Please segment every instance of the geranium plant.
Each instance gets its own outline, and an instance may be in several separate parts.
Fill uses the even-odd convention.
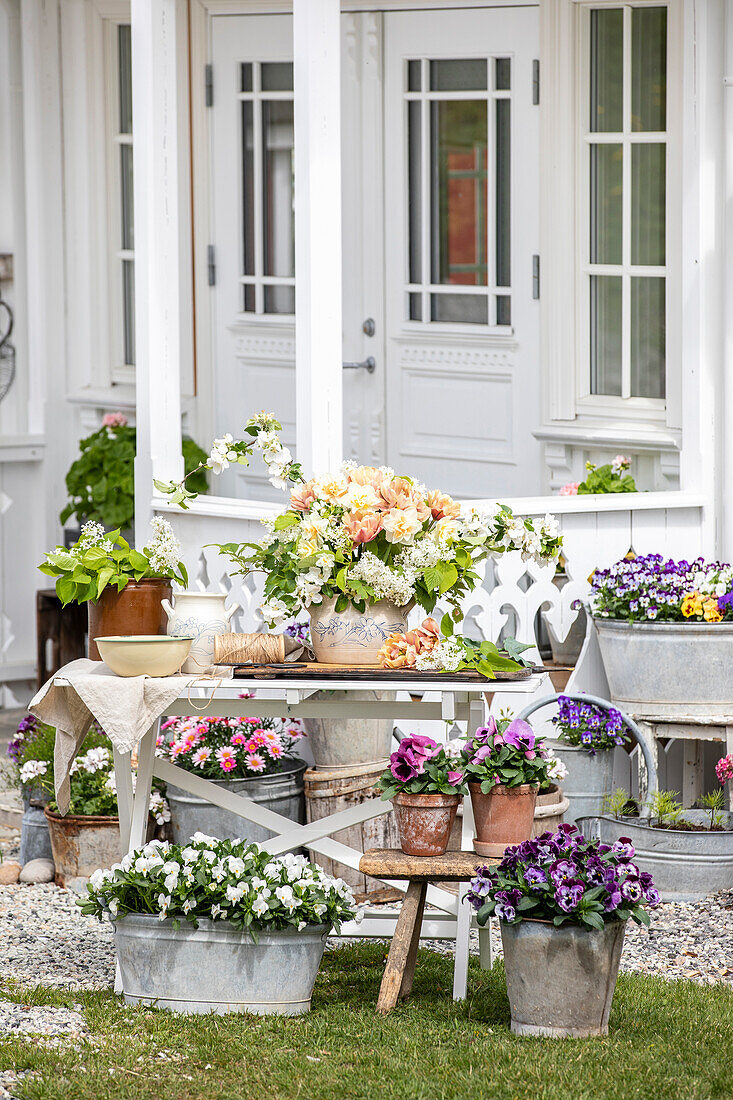
[[[435,619],[428,617],[420,626],[405,632],[396,632],[388,636],[379,653],[380,667],[393,669],[414,668],[420,671],[451,671],[472,670],[491,678],[498,671],[516,672],[533,663],[522,656],[523,652],[534,647],[518,642],[512,638],[505,639],[502,652],[495,644],[487,640],[475,641],[455,632],[452,616],[446,613],[439,627]]]
[[[392,800],[396,794],[466,794],[464,767],[461,753],[462,742],[449,742],[445,745],[440,745],[427,736],[416,735],[402,739],[397,750],[391,754],[389,766],[379,779],[382,800]]]
[[[269,531],[261,542],[231,543],[221,546],[243,576],[255,570],[265,573],[263,616],[269,625],[281,623],[325,600],[334,599],[336,613],[352,606],[360,611],[383,599],[403,607],[415,602],[431,613],[440,597],[455,610],[464,595],[479,584],[478,564],[490,554],[519,549],[527,560],[550,561],[558,556],[562,541],[555,518],[548,514],[536,527],[530,519],[516,518],[508,508],[498,504],[488,512],[466,509],[439,490],[430,490],[409,477],[398,476],[392,469],[344,463],[340,470],[304,481],[301,469],[276,435],[281,425],[265,412],[247,422],[246,440],[235,441],[229,436],[215,441],[207,466],[218,473],[232,463],[246,463],[257,448],[268,465],[271,483],[281,488],[293,482],[288,509],[274,519],[263,520]],[[156,483],[156,488],[184,507],[195,494],[181,483]]]
[[[480,728],[464,743],[463,750],[465,777],[469,782],[480,783],[481,791],[486,795],[495,786],[500,784],[511,788],[526,784],[539,786],[548,785],[548,762],[543,739],[536,736],[530,725],[522,719],[503,718],[498,722],[491,716],[486,726]]]
[[[558,713],[551,720],[556,727],[558,740],[570,746],[583,748],[590,756],[595,756],[598,751],[608,751],[628,743],[630,736],[626,733],[622,714],[616,708],[603,708],[591,703],[580,702],[562,695],[558,699]]]
[[[113,758],[109,739],[96,723],[83,742],[70,767],[70,784],[69,813],[78,816],[117,816],[118,810]],[[8,753],[18,766],[20,785],[29,790],[40,790],[48,797],[50,810],[58,812],[54,790],[54,763],[55,729],[28,714],[20,723],[15,737],[8,747]],[[156,823],[162,825],[169,821],[171,816],[165,793],[165,784],[154,778],[149,808]]]
[[[640,870],[634,861],[635,851],[629,838],[620,838],[611,846],[587,839],[573,825],[561,825],[556,833],[545,832],[539,837],[508,848],[496,871],[482,866],[471,883],[467,898],[477,911],[478,924],[484,925],[492,914],[508,924],[527,919],[548,921],[557,926],[572,922],[588,929],[602,929],[607,921],[632,919],[637,923],[650,924],[648,908],[658,906],[660,898],[651,874]]]
[[[659,553],[623,559],[604,570],[596,569],[591,578],[591,610],[595,617],[634,622],[660,621],[665,622],[704,621],[710,623],[733,620],[733,569],[726,563],[708,562],[699,557],[694,562],[666,560]]]
[[[66,476],[66,483],[69,499],[59,517],[63,524],[74,514],[79,523],[94,521],[109,529],[126,529],[132,527],[134,520],[134,463],[136,451],[136,428],[128,424],[126,416],[119,412],[105,414],[99,429],[79,442],[80,455],[72,464]],[[206,453],[191,439],[185,436],[181,439],[185,473],[190,476],[190,487],[200,494],[207,491],[207,475],[201,464],[206,461]]]
[[[619,454],[613,458],[611,462],[599,466],[590,462],[586,462],[587,477],[581,482],[569,482],[558,491],[561,496],[637,492],[637,487],[633,478],[628,472],[632,461],[625,456]]]
[[[269,718],[230,718],[199,715],[172,718],[162,724],[158,738],[158,754],[187,771],[199,774],[206,779],[238,779],[270,774],[281,770],[284,762],[296,759],[294,747],[298,739],[304,736],[298,723]]]
[[[733,782],[733,754],[728,754],[720,759],[715,766],[716,775],[720,783]]]
[[[157,515],[150,521],[153,533],[149,545],[142,551],[134,550],[118,530],[106,533],[100,523],[90,522],[83,526],[80,538],[70,549],[58,547],[46,554],[46,559],[39,567],[41,572],[56,579],[56,592],[63,605],[97,600],[108,586],[122,591],[131,580],[138,581],[149,579],[174,579],[185,588],[188,583],[187,571],[181,559],[181,547],[168,521]]]
[[[84,913],[100,918],[122,919],[126,913],[152,914],[161,919],[185,920],[197,927],[199,920],[227,921],[237,929],[248,932],[256,943],[258,931],[325,925],[339,931],[341,922],[355,917],[354,897],[348,884],[332,877],[300,855],[271,856],[257,845],[238,840],[219,840],[197,832],[185,846],[154,841],[126,855],[118,865],[94,872],[87,887],[87,897],[78,901]]]

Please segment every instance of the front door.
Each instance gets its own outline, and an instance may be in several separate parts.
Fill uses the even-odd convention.
[[[532,300],[532,261],[537,245],[538,112],[532,101],[532,59],[537,56],[537,8],[432,10],[412,13],[349,13],[342,16],[343,248],[344,362],[375,361],[373,373],[357,367],[344,373],[344,454],[365,463],[385,462],[466,498],[539,491],[539,453],[530,431],[539,422],[538,303]],[[239,431],[248,413],[265,407],[283,421],[285,442],[295,445],[292,23],[289,15],[212,17],[211,53],[215,97],[211,113],[213,255],[215,259],[213,377],[215,434]],[[217,487],[232,496],[271,497],[263,469],[255,465],[228,471]]]

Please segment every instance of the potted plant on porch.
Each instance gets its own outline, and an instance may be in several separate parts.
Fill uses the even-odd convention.
[[[613,780],[615,748],[627,744],[630,738],[625,729],[623,716],[616,708],[603,706],[560,694],[557,700],[558,712],[551,720],[557,731],[557,740],[552,746],[554,752],[567,768],[564,788],[569,801],[569,821],[574,822],[581,817],[598,813],[613,789]]]
[[[511,1029],[515,1034],[555,1037],[584,1037],[606,1035],[627,920],[649,924],[647,908],[656,906],[660,899],[651,875],[638,869],[633,844],[623,836],[611,846],[584,838],[573,825],[562,825],[559,830],[507,849],[497,869],[479,868],[467,896],[477,912],[478,923],[484,926],[492,914],[499,918],[511,1015]]]
[[[635,716],[703,715],[729,714],[733,694],[733,664],[729,659],[733,636],[733,569],[727,564],[697,560],[692,562],[665,560],[659,553],[620,560],[605,570],[597,569],[592,576],[590,605],[613,701],[623,710]]]
[[[381,798],[392,801],[399,832],[402,850],[408,855],[435,856],[444,854],[447,849],[460,798],[466,792],[460,743],[450,743],[442,747],[429,737],[417,735],[403,738],[397,750],[391,755],[389,766],[380,779]]]
[[[84,913],[112,920],[125,1001],[191,1013],[232,1012],[291,1015],[307,1012],[328,934],[356,914],[350,888],[301,856],[290,854],[277,858],[246,842],[216,839],[197,832],[185,847],[154,841],[124,857],[117,865],[93,875],[86,898],[78,900]]]

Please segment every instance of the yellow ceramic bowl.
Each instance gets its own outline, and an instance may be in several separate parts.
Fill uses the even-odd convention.
[[[173,675],[179,672],[189,653],[193,641],[193,637],[171,637],[163,635],[149,636],[118,636],[98,637],[96,641],[99,652],[105,664],[117,675],[127,677],[147,675],[159,677]]]

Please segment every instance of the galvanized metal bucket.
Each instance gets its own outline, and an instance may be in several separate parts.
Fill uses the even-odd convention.
[[[245,1012],[259,1014],[298,1015],[309,1011],[313,988],[330,930],[326,925],[309,926],[299,933],[295,928],[259,933],[257,944],[229,923],[200,919],[197,929],[183,920],[177,930],[171,918],[161,921],[154,915],[129,914],[114,922],[116,949],[126,1004],[142,1004],[191,1014]]]
[[[170,806],[173,843],[183,843],[197,831],[222,839],[242,839],[260,844],[274,835],[272,831],[172,785],[167,786],[167,798]],[[244,779],[211,781],[217,786],[250,799],[254,802],[297,823],[303,823],[305,819],[304,788],[303,776],[308,764],[300,760],[286,762],[280,772]]]
[[[384,767],[395,746],[393,742],[394,719],[390,718],[378,719],[350,718],[304,718],[303,722],[316,768],[328,771],[350,773],[357,765],[376,765]],[[314,693],[313,700],[324,699],[338,703],[349,703],[363,701],[394,702],[396,693],[392,691],[375,691],[367,690],[351,692],[335,690],[326,690]]]
[[[724,832],[694,832],[653,827],[634,818],[623,817],[618,819],[606,814],[582,820],[578,823],[585,835],[596,837],[605,843],[611,844],[622,836],[630,838],[636,851],[634,861],[642,870],[651,873],[662,900],[688,902],[697,901],[713,893],[733,889],[733,813],[723,812]],[[683,817],[692,823],[701,824],[710,818],[703,810],[685,810]]]
[[[733,703],[733,623],[654,623],[634,624],[621,621],[594,619],[612,701],[637,718],[646,715],[703,715],[730,714]]]
[[[625,922],[619,921],[607,922],[602,930],[588,930],[578,925],[564,925],[559,928],[545,921],[523,920],[515,925],[500,921],[512,1033],[523,1036],[570,1037],[581,1038],[608,1034],[608,1023],[625,934]]]
[[[24,811],[21,823],[20,864],[24,865],[31,860],[39,858],[53,860],[53,853],[49,834],[48,825],[43,808],[28,804]]]
[[[613,791],[613,779],[615,750],[598,751],[593,757],[582,747],[570,746],[555,740],[548,742],[556,756],[564,763],[568,770],[568,774],[563,780],[563,791],[569,803],[564,820],[573,825],[580,817],[595,816],[603,812],[604,800]]]

